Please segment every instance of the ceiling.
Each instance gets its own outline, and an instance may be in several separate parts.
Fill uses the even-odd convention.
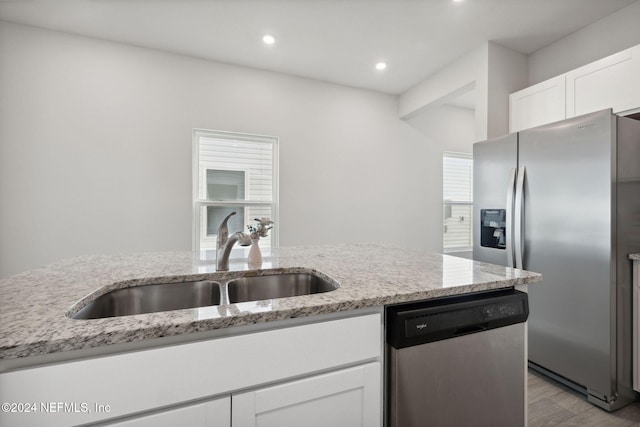
[[[402,93],[458,57],[490,40],[526,54],[531,53],[575,31],[634,2],[636,0],[464,0],[460,2],[449,0],[0,0],[0,20],[26,24],[235,64],[280,72],[393,94]],[[273,46],[263,45],[261,38],[266,32],[277,38]],[[387,70],[379,71],[373,67],[380,60],[388,63]]]

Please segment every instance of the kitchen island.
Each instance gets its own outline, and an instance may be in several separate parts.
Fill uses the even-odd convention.
[[[135,426],[158,424],[157,416],[203,419],[215,413],[216,423],[207,421],[201,425],[227,425],[226,412],[233,413],[233,426],[250,425],[252,421],[241,422],[246,413],[257,414],[260,398],[276,392],[289,396],[324,387],[355,390],[376,424],[380,423],[384,305],[522,286],[542,280],[540,274],[443,255],[418,252],[380,244],[355,244],[281,248],[265,260],[261,270],[248,270],[245,262],[231,262],[230,272],[216,272],[214,265],[194,259],[191,253],[158,253],[106,256],[85,256],[67,260],[1,280],[0,327],[0,392],[3,398],[40,405],[44,401],[80,404],[79,410],[30,414],[2,413],[9,420],[31,421],[25,425],[64,425],[116,419],[112,425]],[[216,280],[239,275],[281,274],[302,269],[327,275],[340,285],[336,290],[312,295],[91,320],[78,320],[68,317],[100,294],[119,288],[155,283]],[[83,410],[90,405],[109,405],[110,411]],[[50,383],[65,379],[71,386]],[[127,393],[137,395],[135,403]]]

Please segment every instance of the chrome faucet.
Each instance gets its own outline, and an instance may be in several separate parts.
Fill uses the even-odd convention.
[[[227,215],[218,228],[217,232],[216,251],[216,271],[227,271],[229,268],[229,257],[234,244],[238,241],[241,246],[247,246],[251,244],[251,239],[249,235],[240,231],[229,236],[227,222],[230,217],[236,214],[235,211]]]

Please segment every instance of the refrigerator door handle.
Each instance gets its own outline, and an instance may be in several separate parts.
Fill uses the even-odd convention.
[[[524,202],[524,183],[526,170],[524,166],[518,168],[515,198],[514,236],[515,258],[516,268],[520,269],[524,269],[523,262],[523,254],[524,250],[523,245],[523,230],[524,212],[523,208]]]
[[[513,244],[513,217],[514,189],[516,177],[516,169],[512,168],[510,172],[506,198],[506,225],[505,229],[506,239],[507,265],[509,267],[514,267]]]

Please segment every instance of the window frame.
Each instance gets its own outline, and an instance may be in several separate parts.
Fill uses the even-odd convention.
[[[215,242],[217,235],[213,235],[211,236],[207,234],[207,215],[200,215],[199,233],[200,243],[205,242],[211,244]],[[248,175],[248,169],[241,169],[222,168],[214,170],[221,170],[237,172],[245,172],[244,195],[248,194],[249,184],[247,177]],[[235,207],[243,207],[247,205],[244,203],[238,204],[238,200],[233,201]],[[222,206],[219,200],[214,205],[210,204],[201,205],[201,207],[212,206]],[[200,174],[204,171],[206,176],[206,171],[212,170],[208,168],[203,168],[199,166],[200,168],[198,172]],[[245,213],[243,221],[247,225],[251,219],[247,218]],[[200,175],[198,177],[198,185],[200,182]],[[205,202],[210,202],[207,198]],[[200,189],[197,189],[198,194]],[[202,198],[198,201],[201,202]]]
[[[276,225],[270,232],[272,249],[279,247],[279,231],[277,226],[279,222],[279,137],[271,136],[195,128],[192,132],[192,207],[193,211],[192,228],[192,250],[202,258],[206,256],[206,249],[201,249],[201,239],[214,239],[218,236],[206,236],[206,218],[202,213],[207,206],[224,207],[245,207],[258,206],[271,208],[271,219]],[[200,140],[204,137],[230,141],[251,142],[270,144],[272,151],[272,200],[264,201],[247,200],[248,188],[248,182],[245,182],[245,199],[229,201],[219,200],[208,200],[200,198],[200,177],[201,173],[200,156]],[[245,169],[227,169],[237,171],[248,171]],[[232,232],[245,230],[229,230]]]

